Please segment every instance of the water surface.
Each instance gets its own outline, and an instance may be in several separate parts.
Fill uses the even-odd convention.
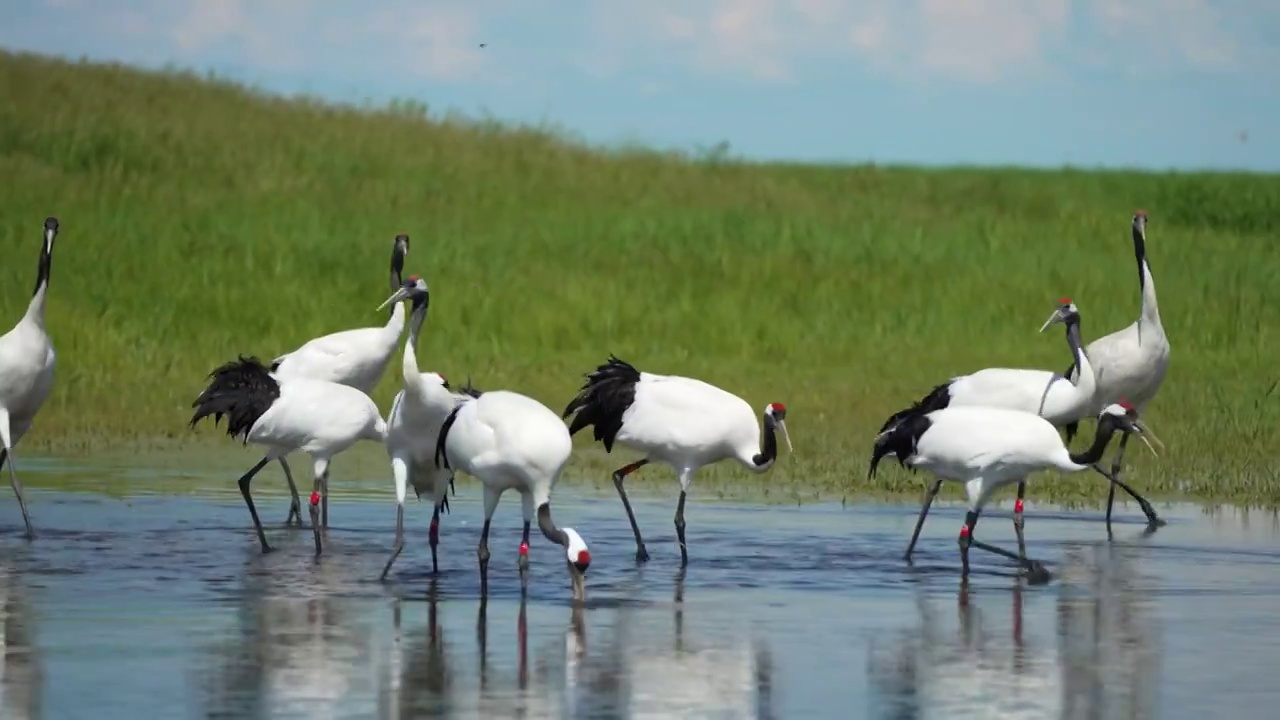
[[[431,577],[425,531],[430,507],[410,500],[408,545],[388,583],[377,579],[391,542],[394,504],[335,496],[325,557],[314,561],[310,531],[282,528],[287,506],[279,494],[264,493],[259,505],[277,552],[262,556],[231,478],[212,497],[136,496],[117,499],[81,492],[30,492],[37,541],[23,541],[15,502],[0,498],[0,606],[3,610],[0,718],[283,717],[981,718],[1269,718],[1280,703],[1280,686],[1273,678],[1280,652],[1280,528],[1273,514],[1160,507],[1170,525],[1148,535],[1133,508],[1122,508],[1110,542],[1100,514],[1027,506],[1028,551],[1055,574],[1048,585],[1027,585],[1005,561],[974,551],[971,581],[961,584],[955,538],[964,510],[946,505],[932,511],[912,566],[900,560],[917,508],[904,505],[757,507],[690,500],[686,513],[691,565],[682,575],[672,524],[675,495],[637,498],[634,504],[653,560],[637,569],[631,532],[617,498],[559,491],[553,504],[558,523],[578,528],[592,548],[586,608],[573,609],[560,550],[534,532],[530,588],[522,602],[515,565],[521,519],[515,495],[503,499],[491,538],[490,598],[479,602],[475,552],[481,518],[478,488],[464,480],[442,525],[441,574]],[[978,526],[977,537],[1013,548],[1010,517],[993,509]]]

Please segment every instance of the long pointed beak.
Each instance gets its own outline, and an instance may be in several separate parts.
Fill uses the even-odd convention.
[[[1158,454],[1147,437],[1148,430],[1145,424],[1139,420],[1132,421],[1132,434],[1136,434],[1148,448],[1154,456],[1158,458]]]
[[[1165,445],[1150,429],[1142,420],[1135,420],[1134,425],[1139,431],[1139,436],[1144,442],[1155,456],[1159,457],[1154,448],[1148,440],[1149,439],[1159,445],[1161,450],[1167,449]]]
[[[793,448],[784,420],[778,420],[777,423],[778,428],[788,448],[788,453],[793,453]]]
[[[1061,312],[1056,309],[1046,322],[1042,326],[1038,332],[1043,332],[1053,324],[1061,320]]]
[[[393,294],[376,309],[380,311],[395,302],[403,300],[407,294],[403,288],[398,290]]]
[[[584,576],[573,563],[566,560],[571,581],[573,593],[573,598],[576,603],[581,603],[585,601],[585,583]]]

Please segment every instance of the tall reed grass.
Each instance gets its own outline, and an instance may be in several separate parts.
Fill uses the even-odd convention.
[[[215,433],[188,431],[189,405],[210,368],[241,351],[269,358],[322,333],[382,323],[390,239],[403,230],[413,238],[407,269],[429,278],[434,302],[419,350],[422,361],[452,377],[470,374],[479,388],[517,388],[561,410],[587,372],[612,352],[648,371],[696,376],[738,393],[755,406],[785,401],[797,448],[764,481],[777,496],[920,489],[921,478],[889,470],[868,487],[864,471],[878,422],[949,376],[994,366],[1064,369],[1069,360],[1061,334],[1035,332],[1062,294],[1077,299],[1087,341],[1134,321],[1140,303],[1127,226],[1138,207],[1151,213],[1148,248],[1172,350],[1170,374],[1146,418],[1170,447],[1159,461],[1131,452],[1134,482],[1155,492],[1273,503],[1280,497],[1280,398],[1276,392],[1280,351],[1280,177],[1256,175],[805,166],[700,160],[675,154],[590,149],[547,130],[442,119],[411,103],[366,110],[270,96],[197,76],[0,53],[0,175],[9,179],[0,211],[0,322],[16,322],[28,300],[45,215],[62,219],[47,320],[59,354],[57,388],[23,445],[60,453],[90,452],[121,443],[214,442]],[[599,478],[623,462],[582,440],[573,475]],[[1098,495],[1097,477],[1037,485],[1039,495]],[[393,370],[374,395],[385,409],[399,384]],[[745,474],[727,466],[699,476],[730,484]],[[675,482],[657,469],[636,474]]]

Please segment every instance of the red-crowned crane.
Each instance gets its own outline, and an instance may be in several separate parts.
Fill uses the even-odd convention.
[[[594,426],[594,437],[610,453],[615,442],[645,454],[643,458],[615,470],[613,479],[627,513],[637,543],[636,560],[642,563],[649,558],[623,485],[626,476],[654,460],[669,464],[678,474],[681,488],[674,521],[681,553],[681,567],[687,566],[684,512],[686,497],[694,474],[700,467],[731,458],[757,474],[771,469],[777,457],[776,430],[792,449],[785,423],[786,409],[782,403],[768,403],[763,412],[763,434],[757,425],[754,412],[746,401],[709,383],[686,377],[643,372],[613,355],[588,375],[578,395],[567,406],[562,417],[575,415],[568,430],[571,435],[588,426]]]
[[[437,372],[419,372],[416,351],[418,338],[429,308],[429,289],[424,279],[411,275],[380,308],[390,303],[410,302],[409,337],[405,345],[402,366],[403,388],[394,399],[387,421],[386,449],[391,462],[397,501],[396,533],[392,552],[382,572],[384,579],[403,548],[403,517],[407,488],[411,485],[419,497],[425,492],[433,498],[433,512],[429,533],[433,573],[438,570],[437,553],[440,511],[448,510],[447,491],[454,477],[451,470],[435,467],[434,460],[437,438],[446,419],[463,397],[479,397],[480,392],[471,387],[470,379],[461,394],[452,392],[446,379]]]
[[[10,481],[23,518],[27,539],[34,539],[34,532],[26,504],[22,485],[16,474],[14,448],[30,428],[35,417],[53,388],[56,357],[51,339],[46,330],[44,317],[51,270],[53,245],[59,230],[59,223],[56,217],[49,217],[44,221],[42,242],[34,291],[25,314],[11,330],[0,337],[0,465],[8,464]]]
[[[1162,385],[1169,363],[1170,345],[1161,321],[1154,282],[1146,252],[1147,212],[1139,210],[1132,217],[1131,232],[1141,295],[1141,311],[1138,319],[1127,327],[1097,339],[1087,345],[1084,351],[1096,377],[1096,390],[1091,415],[1121,397],[1127,397],[1141,415]],[[1122,458],[1129,439],[1124,436],[1112,460],[1111,475],[1118,478],[1122,465]],[[1142,508],[1151,527],[1164,524],[1147,504]],[[1109,526],[1115,495],[1115,484],[1109,488],[1106,515]],[[1068,444],[1078,431],[1078,423],[1072,422],[1065,426]],[[1074,379],[1080,375],[1079,363],[1072,363],[1064,374]],[[1153,436],[1153,440],[1163,448],[1163,443]]]
[[[484,488],[484,523],[477,552],[481,575],[481,595],[487,596],[488,539],[492,517],[504,490],[515,490],[520,494],[524,524],[518,559],[522,590],[527,587],[530,525],[535,512],[540,530],[547,539],[564,547],[575,602],[585,600],[584,575],[590,565],[590,553],[581,536],[570,527],[558,528],[552,520],[550,505],[551,494],[572,453],[572,442],[564,423],[545,405],[525,395],[505,390],[490,390],[477,397],[465,396],[446,419],[438,435],[435,462],[439,468],[460,470],[480,480]]]
[[[282,381],[297,378],[325,381],[350,386],[368,395],[372,393],[394,354],[405,325],[405,309],[397,303],[385,325],[340,331],[312,339],[296,349],[274,359],[269,366],[273,375]],[[408,234],[399,234],[394,238],[390,264],[390,281],[392,293],[400,289],[403,266],[410,244]],[[279,456],[279,460],[290,488],[291,506],[285,525],[290,524],[296,515],[299,528],[302,524],[299,495],[285,456]],[[325,486],[322,490],[321,523],[328,528],[328,494]]]
[[[1080,333],[1081,313],[1071,299],[1064,297],[1039,331],[1044,331],[1053,324],[1064,323],[1066,341],[1071,356],[1079,361],[1083,371],[1074,383],[1065,377],[1047,370],[988,368],[968,375],[956,377],[936,387],[921,400],[890,416],[879,430],[884,432],[904,419],[948,407],[973,406],[1006,408],[1037,414],[1059,427],[1097,413],[1093,409],[1095,388],[1094,373],[1083,350]],[[1024,548],[1023,518],[1025,482],[1018,482],[1013,521],[1020,551]],[[937,479],[928,490],[920,513],[922,518],[926,515],[942,483]],[[914,536],[905,553],[905,558],[910,559],[916,540]],[[1134,496],[1146,510],[1151,507],[1144,499]]]
[[[318,506],[322,488],[327,486],[330,459],[360,440],[385,441],[386,425],[374,401],[361,391],[346,385],[304,378],[280,381],[257,358],[241,356],[212,370],[210,383],[193,403],[195,411],[190,421],[192,428],[202,418],[212,415],[216,426],[223,415],[227,416],[226,432],[230,437],[267,447],[263,458],[240,478],[238,484],[252,517],[263,553],[271,551],[250,493],[250,481],[265,465],[294,451],[306,452],[313,460],[314,481],[310,510],[317,557],[322,549]]]
[[[1130,404],[1123,402],[1105,407],[1098,417],[1096,436],[1090,449],[1079,453],[1070,452],[1053,424],[1036,414],[1002,408],[971,406],[950,407],[905,418],[876,437],[868,477],[872,478],[882,457],[894,454],[903,466],[928,470],[941,479],[964,482],[968,501],[968,512],[959,534],[963,576],[969,575],[968,551],[972,545],[1018,562],[1034,579],[1046,579],[1048,574],[1040,563],[1026,559],[1025,553],[1015,553],[974,540],[972,534],[983,506],[996,490],[1011,483],[1023,481],[1029,474],[1046,468],[1073,473],[1090,468],[1102,455],[1114,432],[1145,434],[1146,428]],[[919,534],[925,515],[918,518],[913,538]]]

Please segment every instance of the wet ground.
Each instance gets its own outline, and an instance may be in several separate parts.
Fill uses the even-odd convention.
[[[504,497],[491,539],[490,598],[479,602],[475,553],[481,513],[475,486],[464,480],[442,525],[441,575],[431,578],[425,537],[430,508],[411,500],[406,509],[410,540],[388,583],[377,581],[395,522],[393,503],[334,496],[326,556],[314,561],[310,531],[281,528],[288,507],[279,495],[264,495],[259,504],[277,552],[261,556],[244,507],[229,479],[225,493],[212,497],[138,496],[119,500],[88,493],[30,492],[39,538],[28,545],[7,487],[0,494],[0,718],[272,717],[999,718],[1270,718],[1280,703],[1280,524],[1272,514],[1157,506],[1170,524],[1148,536],[1135,508],[1122,508],[1110,543],[1099,512],[1064,512],[1028,504],[1028,551],[1055,574],[1049,585],[1028,586],[1004,560],[973,551],[974,575],[962,588],[955,540],[963,509],[944,505],[931,512],[913,567],[900,560],[917,508],[904,505],[757,507],[691,500],[687,512],[691,564],[682,578],[672,524],[674,494],[634,502],[653,559],[637,570],[631,533],[616,495],[574,499],[566,486],[553,502],[558,523],[578,528],[592,549],[585,608],[574,611],[561,553],[534,531],[530,592],[522,603],[515,566],[521,521],[516,496]],[[1014,547],[1009,514],[993,509],[978,527],[977,538]]]

